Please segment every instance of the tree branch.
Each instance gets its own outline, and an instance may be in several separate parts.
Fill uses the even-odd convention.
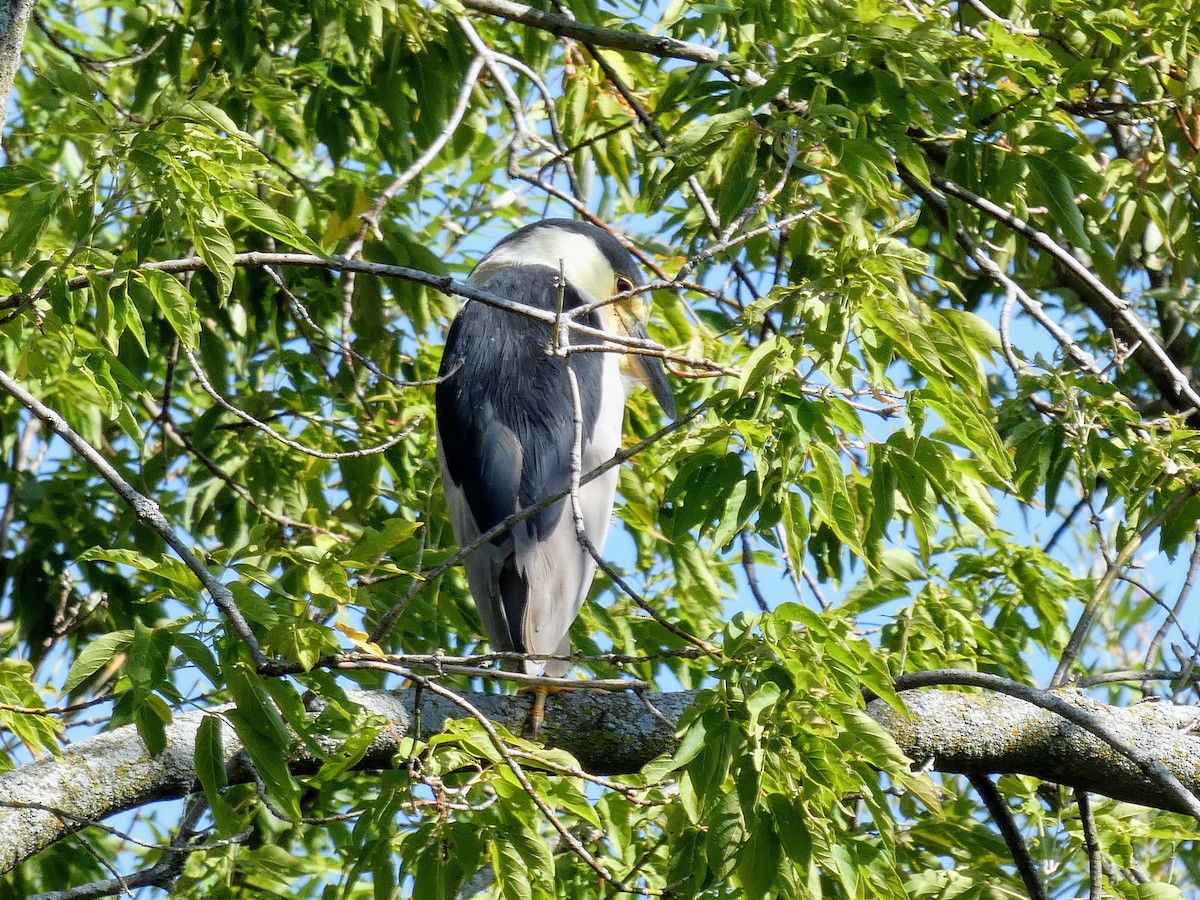
[[[11,86],[21,59],[21,51],[29,18],[35,5],[35,0],[0,0],[0,147],[3,143],[2,139]]]
[[[463,0],[463,7],[534,27],[561,36],[612,49],[631,51],[666,58],[673,58],[714,66],[727,65],[718,51],[708,47],[659,35],[650,35],[640,31],[619,31],[581,23],[568,17],[544,11],[509,0]],[[757,83],[763,80],[756,76]]]
[[[268,662],[249,624],[238,608],[231,590],[216,577],[176,532],[155,501],[137,491],[105,457],[74,430],[59,413],[50,408],[4,372],[0,370],[0,390],[9,395],[61,438],[93,468],[134,512],[138,519],[162,538],[193,573],[220,610],[233,630],[245,645],[256,666],[261,668]]]
[[[867,709],[913,760],[938,772],[966,774],[1015,773],[1029,775],[1122,800],[1171,811],[1191,812],[1189,806],[1103,739],[1064,718],[1062,712],[1094,722],[1116,741],[1134,745],[1143,759],[1169,773],[1190,792],[1200,789],[1200,736],[1191,731],[1200,719],[1197,709],[1164,703],[1143,703],[1126,709],[1105,704],[1070,689],[1053,693],[1055,712],[1010,696],[933,690],[904,693],[905,713],[877,699]],[[89,822],[156,800],[182,797],[198,788],[193,767],[195,733],[207,710],[180,714],[166,730],[166,750],[156,757],[148,756],[134,726],[126,726],[70,746],[60,757],[37,760],[0,777],[0,874]],[[602,694],[581,689],[549,697],[541,740],[572,753],[586,772],[605,775],[629,774],[676,746],[675,727],[694,692]],[[358,691],[350,696],[367,711],[386,718],[391,726],[380,733],[359,766],[366,769],[391,768],[400,742],[419,722],[421,740],[440,732],[448,720],[466,717],[462,704],[423,691],[418,718],[413,707],[417,691]],[[530,697],[468,692],[461,697],[493,723],[519,734],[529,716]],[[291,762],[298,772],[311,771],[318,761],[300,753]],[[231,730],[225,729],[223,751],[231,758],[240,748]]]

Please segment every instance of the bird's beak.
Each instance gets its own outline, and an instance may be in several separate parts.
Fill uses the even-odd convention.
[[[642,354],[632,354],[635,358],[635,367],[638,376],[650,390],[662,409],[673,421],[676,417],[676,406],[661,358]],[[647,340],[648,336],[643,323],[634,321],[632,332],[632,336],[639,339]]]

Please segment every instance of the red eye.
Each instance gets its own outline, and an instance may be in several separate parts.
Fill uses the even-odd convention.
[[[634,287],[631,281],[623,277],[617,277],[616,284],[617,292],[620,293],[631,291]]]

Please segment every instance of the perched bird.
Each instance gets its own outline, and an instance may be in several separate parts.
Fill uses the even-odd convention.
[[[580,471],[584,474],[613,457],[619,446],[627,388],[644,381],[668,416],[675,417],[674,401],[660,359],[644,355],[590,350],[563,355],[554,353],[555,326],[469,299],[455,317],[447,337],[436,394],[438,449],[450,517],[459,546],[467,547],[504,520],[570,487],[577,407],[582,416]],[[471,552],[464,560],[467,581],[494,651],[564,656],[570,653],[569,630],[587,597],[597,564],[578,538],[569,497],[534,513]],[[467,283],[492,294],[547,312],[569,311],[604,300],[644,283],[635,260],[615,237],[593,224],[550,218],[524,227],[504,238],[476,264]],[[613,507],[617,470],[613,468],[578,489],[585,534],[598,552],[603,549]],[[637,294],[581,315],[580,323],[615,335],[643,337],[647,302]],[[525,660],[525,673],[561,677],[569,667],[564,660]],[[546,689],[534,690],[533,732],[540,728]],[[566,338],[571,346],[598,345],[603,340],[571,331]],[[578,403],[567,372],[575,373]]]

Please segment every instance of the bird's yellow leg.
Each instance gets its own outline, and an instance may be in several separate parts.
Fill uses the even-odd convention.
[[[542,685],[529,685],[518,689],[517,694],[533,694],[533,704],[530,716],[531,736],[536,739],[544,720],[544,708],[546,699],[550,694],[571,689],[562,687],[553,687]]]

